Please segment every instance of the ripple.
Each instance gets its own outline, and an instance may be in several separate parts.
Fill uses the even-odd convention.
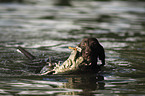
[[[72,0],[72,6],[56,6],[53,0],[36,0],[34,4],[30,3],[22,4],[0,4],[1,15],[0,16],[0,66],[0,80],[1,84],[0,89],[0,95],[5,95],[9,96],[16,95],[72,95],[111,95],[144,95],[144,84],[145,86],[144,77],[144,55],[145,57],[144,51],[145,47],[144,38],[145,33],[144,30],[144,16],[145,12],[144,8],[145,6],[143,2],[121,1],[108,1],[100,2],[92,0]],[[101,73],[103,79],[99,80],[95,78],[90,78],[86,75],[82,77],[76,77],[68,78],[70,77],[61,76],[57,78],[52,76],[48,76],[44,77],[39,76],[35,73],[36,69],[41,68],[38,61],[37,64],[35,64],[31,62],[25,57],[17,52],[16,53],[17,46],[21,46],[26,48],[36,56],[40,59],[45,59],[52,55],[52,61],[55,62],[61,61],[65,61],[71,51],[66,47],[70,46],[75,47],[84,37],[93,37],[97,38],[101,43],[105,49],[106,59],[106,64]]]

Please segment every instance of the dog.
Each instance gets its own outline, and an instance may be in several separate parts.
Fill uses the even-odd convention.
[[[105,52],[103,47],[96,38],[84,38],[81,42],[81,43],[76,46],[76,48],[69,47],[71,48],[69,49],[73,49],[73,50],[70,55],[68,59],[61,65],[54,68],[54,74],[61,74],[68,73],[66,74],[75,73],[95,73],[100,71],[101,70],[101,66],[104,66],[105,64]],[[100,65],[97,64],[98,60],[99,59],[100,59],[102,64]]]
[[[105,52],[103,47],[96,38],[84,38],[78,46],[79,47],[83,50],[81,51],[80,56],[81,56],[86,60],[84,61],[88,62],[88,64],[84,63],[89,66],[89,68],[93,70],[100,69],[100,67],[105,65]],[[99,59],[100,59],[102,64],[100,65],[97,64],[98,60]]]

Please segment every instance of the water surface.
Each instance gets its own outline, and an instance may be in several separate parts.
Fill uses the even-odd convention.
[[[145,95],[145,76],[144,78],[145,70],[145,59],[144,61],[145,53],[145,8],[145,3],[132,1],[128,2],[122,1],[104,1],[104,2],[89,0],[71,0],[71,6],[59,6],[52,0],[39,0],[39,2],[27,3],[6,3],[0,4],[0,96],[21,96],[62,95],[85,95],[87,96],[92,95],[96,95],[100,96],[104,95],[111,96],[123,96],[127,95],[136,96],[141,96]],[[67,47],[70,46],[75,47],[84,37],[94,37],[98,39],[105,49],[106,57],[106,64],[101,73],[97,74],[79,75],[62,75],[38,76],[35,72],[38,68],[38,64],[34,64],[21,54],[16,51],[18,45],[26,48],[30,52],[35,55],[39,59],[43,59],[47,58],[51,56],[53,62],[63,61],[67,59],[71,51]]]

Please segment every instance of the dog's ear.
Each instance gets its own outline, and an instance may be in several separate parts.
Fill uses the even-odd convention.
[[[105,64],[105,52],[103,47],[101,46],[100,45],[99,52],[99,59],[100,59],[102,63],[101,66],[104,66]]]
[[[101,60],[103,60],[105,57],[105,53],[103,48],[102,48],[98,51],[100,51],[99,58]]]

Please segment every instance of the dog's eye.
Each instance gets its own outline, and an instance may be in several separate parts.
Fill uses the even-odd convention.
[[[83,43],[82,46],[86,46],[86,43]]]

